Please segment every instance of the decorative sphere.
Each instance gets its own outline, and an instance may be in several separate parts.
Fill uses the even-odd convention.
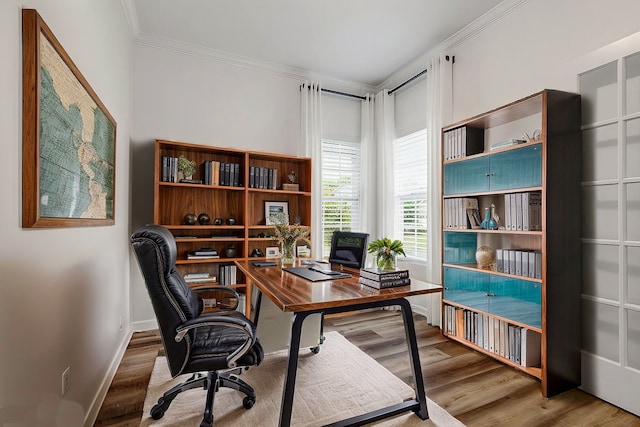
[[[185,224],[190,225],[192,225],[196,224],[197,220],[197,216],[193,213],[188,213],[183,217]]]
[[[206,213],[201,213],[198,217],[197,219],[200,224],[203,225],[208,225],[210,221],[210,216]]]
[[[494,249],[488,246],[482,246],[477,249],[475,257],[478,264],[481,268],[487,268],[492,265],[495,261],[496,254]]]

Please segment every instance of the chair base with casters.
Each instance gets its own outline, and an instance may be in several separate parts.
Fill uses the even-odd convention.
[[[207,286],[191,289],[175,266],[177,254],[175,239],[169,229],[156,225],[146,225],[131,235],[131,245],[136,255],[157,320],[170,373],[174,378],[184,374],[192,374],[189,379],[165,392],[152,409],[150,414],[153,419],[161,419],[177,395],[186,390],[201,388],[207,390],[204,414],[200,427],[212,427],[214,422],[213,409],[215,394],[221,386],[231,388],[244,393],[243,406],[249,410],[257,400],[253,388],[238,377],[242,370],[260,364],[264,357],[264,352],[256,336],[255,324],[236,310],[240,297],[235,289],[223,286]],[[205,300],[201,297],[205,292],[214,296]],[[205,310],[205,306],[214,308],[210,311]]]
[[[207,394],[203,420],[199,427],[211,427],[213,424],[213,409],[215,394],[221,387],[226,387],[239,391],[245,395],[242,402],[244,408],[251,409],[255,403],[256,397],[254,389],[233,373],[238,371],[238,369],[229,372],[221,373],[213,371],[206,374],[200,373],[193,374],[189,379],[182,383],[175,386],[166,392],[158,399],[158,403],[153,406],[150,412],[151,417],[155,420],[161,419],[174,399],[182,392],[193,389],[200,388],[207,390]]]

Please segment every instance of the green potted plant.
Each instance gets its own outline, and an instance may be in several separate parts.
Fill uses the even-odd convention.
[[[181,172],[183,176],[181,177],[184,179],[192,179],[192,175],[196,172],[196,162],[188,160],[187,158],[181,155],[178,159],[178,164],[177,166],[178,172]]]
[[[383,238],[372,241],[368,246],[368,252],[374,254],[377,267],[384,270],[392,270],[396,269],[397,256],[400,255],[406,256],[403,247],[403,243],[398,240],[392,240],[388,238]]]

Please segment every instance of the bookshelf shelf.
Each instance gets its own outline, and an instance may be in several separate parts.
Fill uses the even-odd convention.
[[[578,386],[580,382],[580,292],[581,284],[579,207],[580,203],[580,95],[551,90],[545,90],[504,106],[442,128],[443,159],[442,218],[443,334],[453,339],[540,379],[542,394],[548,397]],[[496,250],[498,260],[488,269],[476,265],[475,252],[483,245]],[[486,211],[496,220],[498,229],[470,228],[478,225],[473,214],[475,208],[482,220]],[[517,140],[525,133],[531,135],[535,130],[537,140],[521,143]]]
[[[239,270],[231,273],[229,268],[234,266],[234,261],[247,259],[254,249],[260,249],[264,254],[266,247],[277,245],[272,238],[257,238],[252,236],[259,233],[266,233],[275,227],[265,225],[264,201],[287,201],[291,220],[298,219],[302,225],[311,226],[311,158],[224,148],[158,139],[155,144],[154,195],[154,222],[168,228],[175,235],[178,254],[176,262],[177,268],[183,273],[207,273],[219,280],[191,283],[194,288],[209,284],[220,284],[221,273],[234,278],[227,285],[245,294],[245,312],[250,313],[251,300],[250,296],[251,288],[246,286],[246,279]],[[167,171],[169,163],[166,159],[182,156],[196,163],[196,172],[192,175],[192,180],[200,180],[204,184],[169,182],[171,171]],[[257,168],[270,169],[272,173],[271,189],[251,188],[250,171]],[[204,247],[216,249],[221,258],[187,259],[187,254]],[[205,212],[211,218],[208,225],[193,224],[185,224],[184,218],[187,213],[198,215]],[[280,189],[283,183],[288,183],[290,174],[295,175],[300,191],[285,191]],[[227,177],[215,176],[216,164],[230,164]],[[214,225],[214,219],[220,218],[224,221],[232,216],[237,222],[233,225]],[[236,257],[226,257],[224,251],[233,246]]]

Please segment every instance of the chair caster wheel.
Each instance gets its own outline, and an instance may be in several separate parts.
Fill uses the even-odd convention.
[[[310,348],[310,351],[314,354],[318,354],[320,350],[320,346],[318,346]]]
[[[200,427],[212,427],[213,425],[213,421],[208,421],[204,420],[200,423]]]
[[[152,419],[157,420],[161,419],[164,416],[165,412],[161,405],[163,403],[159,403],[155,405],[151,408],[150,414],[152,418]]]
[[[255,402],[255,398],[253,398],[246,396],[243,400],[243,407],[246,409],[250,409],[254,406]]]

